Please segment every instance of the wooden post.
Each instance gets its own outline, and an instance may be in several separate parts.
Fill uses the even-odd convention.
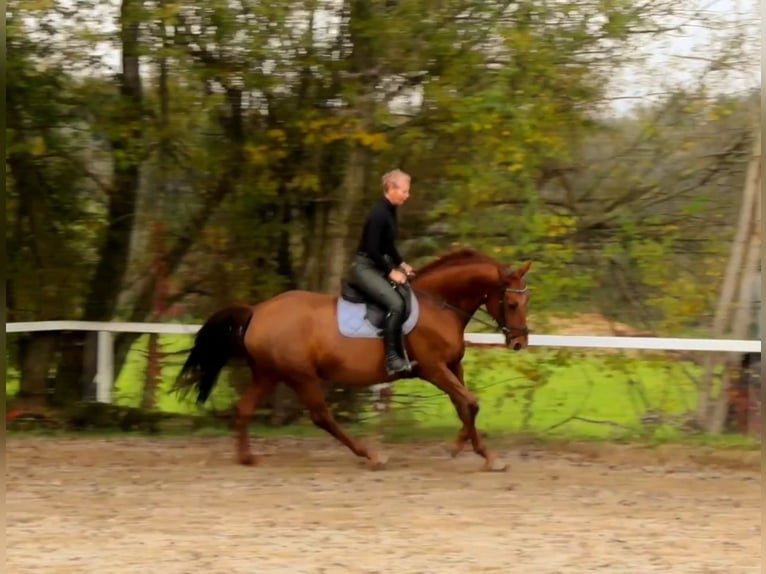
[[[112,403],[112,392],[114,385],[114,343],[113,334],[108,331],[99,331],[97,335],[97,361],[96,384],[96,401],[104,403]]]

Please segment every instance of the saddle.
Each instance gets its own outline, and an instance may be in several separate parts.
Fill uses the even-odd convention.
[[[375,328],[382,329],[384,325],[386,310],[377,304],[368,300],[366,295],[352,286],[347,278],[342,278],[341,282],[340,297],[345,300],[351,303],[365,305],[366,312],[365,317]],[[412,289],[408,282],[404,284],[395,284],[395,289],[405,302],[404,313],[402,320],[405,321],[409,318],[412,310]]]

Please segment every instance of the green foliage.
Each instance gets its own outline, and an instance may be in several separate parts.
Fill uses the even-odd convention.
[[[7,146],[6,197],[9,220],[5,233],[8,248],[9,296],[13,320],[59,319],[63,309],[77,308],[82,302],[82,288],[93,263],[93,243],[101,230],[101,209],[78,157],[88,146],[88,139],[78,131],[83,110],[72,97],[73,82],[59,66],[40,66],[39,62],[50,54],[50,44],[30,42],[23,24],[13,17],[8,27],[9,79],[6,91],[9,116],[5,137]],[[27,7],[31,10],[43,10],[44,5]]]
[[[662,357],[642,356],[626,357],[620,354],[600,353],[575,353],[570,350],[530,350],[523,353],[470,348],[464,362],[464,374],[467,386],[479,397],[481,404],[480,428],[492,434],[521,434],[549,437],[652,440],[661,438],[689,436],[695,432],[688,424],[696,402],[696,381],[700,369],[692,364]],[[460,426],[453,406],[445,395],[424,381],[398,381],[394,387],[393,413],[385,422],[387,428],[398,425],[413,429],[438,429],[441,433]],[[232,371],[226,368],[208,403],[201,412],[194,403],[194,395],[183,401],[169,391],[193,338],[185,336],[160,336],[161,383],[157,395],[157,409],[167,413],[193,414],[227,411],[237,398],[231,382]],[[135,343],[113,392],[115,405],[135,408],[140,405],[147,364],[145,336]]]
[[[623,356],[591,353],[584,357],[566,350],[537,351],[515,354],[500,351],[471,349],[465,359],[465,377],[467,384],[478,396],[482,405],[480,425],[490,433],[507,433],[554,437],[616,439],[648,439],[671,432],[679,436],[690,433],[689,423],[695,405],[696,389],[694,382],[698,369],[692,365],[670,361],[662,358],[627,358]],[[455,415],[451,404],[436,393],[428,391],[429,400],[409,400],[403,408],[413,408],[419,425],[425,427],[448,428]],[[424,392],[421,382],[403,382],[395,386],[398,397]]]
[[[333,291],[338,286],[333,264],[354,242],[358,209],[378,192],[379,173],[397,165],[414,174],[414,194],[403,225],[427,258],[455,244],[471,244],[514,264],[533,260],[534,314],[598,307],[619,319],[647,317],[654,327],[681,332],[702,327],[710,313],[730,226],[747,153],[748,102],[740,97],[710,99],[707,89],[692,87],[623,117],[608,119],[601,113],[611,85],[635,44],[675,9],[676,3],[658,0],[637,4],[623,0],[484,2],[402,0],[394,3],[267,0],[259,3],[195,2],[130,3],[118,25],[139,23],[141,94],[127,94],[121,76],[92,68],[104,41],[121,48],[121,30],[105,31],[94,2],[81,0],[71,4],[13,0],[8,8],[8,239],[12,277],[9,309],[15,319],[77,318],[89,302],[88,281],[101,260],[108,202],[128,167],[140,182],[137,206],[113,225],[131,226],[129,270],[103,298],[115,301],[113,316],[138,320],[151,319],[160,272],[168,275],[167,303],[183,304],[185,313],[200,318],[224,302],[261,300],[291,286]]]

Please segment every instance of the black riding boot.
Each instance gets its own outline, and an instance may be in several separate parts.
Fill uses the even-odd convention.
[[[385,364],[388,375],[392,375],[400,373],[406,373],[410,372],[411,368],[410,364],[398,354],[398,344],[402,335],[402,316],[398,313],[387,313],[383,331],[383,339],[385,347]]]

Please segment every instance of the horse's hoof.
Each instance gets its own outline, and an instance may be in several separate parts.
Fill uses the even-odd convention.
[[[244,455],[239,455],[238,460],[239,464],[246,466],[253,466],[257,464],[257,458],[252,454],[246,454]]]
[[[376,471],[380,471],[385,469],[388,460],[387,457],[379,457],[373,460],[370,460],[368,465],[371,470]]]
[[[510,466],[508,464],[498,460],[491,460],[486,462],[483,468],[484,471],[493,472],[506,472]]]

